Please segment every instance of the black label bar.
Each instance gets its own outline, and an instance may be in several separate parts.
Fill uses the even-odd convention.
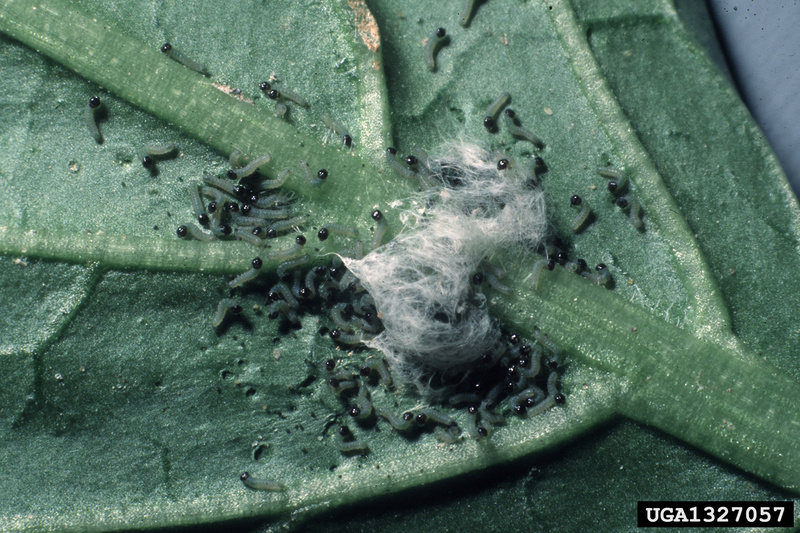
[[[744,527],[751,526],[774,527],[792,527],[794,522],[794,501],[757,502],[753,501],[719,502],[687,501],[641,501],[637,503],[638,519],[637,527]]]

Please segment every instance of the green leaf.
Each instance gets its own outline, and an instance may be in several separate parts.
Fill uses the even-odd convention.
[[[463,4],[410,1],[340,2],[157,3],[6,0],[0,3],[0,60],[0,180],[6,193],[0,200],[2,347],[0,529],[87,530],[164,527],[257,518],[290,524],[315,519],[314,530],[446,529],[467,519],[489,530],[631,529],[636,500],[785,500],[797,492],[798,460],[787,456],[798,433],[798,271],[798,205],[777,163],[734,91],[689,34],[673,5],[666,1],[604,3],[495,1],[481,3],[467,28],[457,26]],[[186,187],[205,172],[223,173],[228,153],[273,154],[267,173],[293,168],[289,184],[311,217],[305,231],[336,220],[369,230],[368,211],[378,205],[391,216],[412,187],[382,167],[382,149],[391,142],[405,154],[415,147],[430,149],[454,137],[465,137],[525,159],[539,152],[548,165],[543,184],[553,205],[553,225],[579,257],[608,264],[616,282],[610,292],[558,271],[544,276],[541,291],[530,292],[530,265],[508,265],[516,296],[496,299],[497,314],[528,336],[538,324],[570,354],[563,381],[568,405],[531,420],[513,419],[486,441],[442,447],[429,436],[406,441],[382,425],[367,435],[372,452],[364,458],[341,457],[332,428],[342,409],[327,389],[320,363],[330,357],[351,357],[318,333],[327,318],[306,314],[301,329],[284,331],[253,308],[265,303],[250,295],[244,317],[217,335],[208,323],[230,276],[246,269],[255,251],[239,242],[181,242],[173,229],[192,218]],[[510,91],[516,115],[546,143],[540,152],[506,133],[489,134],[481,124],[486,107],[501,91]],[[595,166],[624,166],[644,207],[644,232],[637,232],[611,201]],[[278,120],[256,85],[274,72],[280,84],[309,99],[311,108],[292,107],[289,124]],[[155,177],[138,164],[144,145],[177,142],[181,157],[161,162]],[[99,93],[108,113],[99,123],[106,142],[97,146],[82,121],[86,101]],[[567,231],[574,214],[567,200],[576,192],[590,202],[598,219],[577,236]],[[439,26],[446,26],[451,42],[439,50],[437,72],[425,69],[423,42]],[[211,78],[202,78],[157,51],[164,41],[209,67]],[[250,492],[237,478],[243,469],[286,484],[284,493]],[[300,158],[331,173],[325,188],[310,190],[297,167]],[[324,113],[344,123],[356,140],[351,155],[321,122]],[[375,399],[411,408],[419,398],[383,391]],[[327,510],[364,502],[357,517],[316,516]],[[210,82],[241,89],[248,102],[233,99]],[[413,488],[410,498],[381,499],[378,511],[370,500]],[[275,250],[291,245],[291,236],[276,240]],[[329,241],[319,252],[337,250]]]

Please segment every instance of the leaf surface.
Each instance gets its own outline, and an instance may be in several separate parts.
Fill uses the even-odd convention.
[[[600,523],[617,530],[633,528],[635,500],[785,500],[790,494],[654,430],[618,420],[616,402],[628,384],[579,360],[570,363],[564,378],[570,399],[566,409],[535,420],[512,420],[486,444],[468,441],[446,448],[430,437],[406,441],[384,426],[368,434],[372,454],[363,458],[341,457],[334,432],[342,410],[326,388],[319,362],[348,355],[318,333],[327,319],[307,314],[301,329],[287,332],[253,308],[263,300],[249,298],[244,318],[217,335],[208,323],[229,279],[214,273],[243,271],[253,251],[234,242],[207,249],[177,240],[173,228],[192,217],[186,189],[191,180],[227,169],[224,144],[235,132],[208,139],[212,149],[4,36],[0,53],[0,147],[0,222],[2,319],[0,416],[2,529],[89,530],[167,527],[255,517],[303,522],[324,511],[412,488],[411,496],[362,505],[357,517],[318,517],[313,530],[440,529],[468,520],[492,530],[582,530]],[[383,147],[391,141],[404,153],[463,136],[523,158],[540,153],[549,167],[542,181],[553,205],[553,224],[579,257],[612,267],[616,293],[671,323],[749,358],[751,351],[798,381],[798,206],[774,157],[734,92],[695,43],[670,2],[593,3],[493,1],[480,4],[468,28],[457,26],[462,2],[371,1],[372,22],[361,3],[271,2],[227,3],[75,2],[114,30],[156,50],[165,40],[208,66],[214,82],[241,90],[258,114],[272,111],[256,84],[275,73],[279,83],[308,98],[312,108],[291,107],[290,122],[302,135],[326,141],[325,153],[346,154],[319,118],[325,113],[346,124],[356,139],[353,161],[379,166]],[[645,232],[637,232],[614,204],[594,168],[608,164],[625,167],[643,201]],[[410,187],[387,175],[375,175],[369,189],[331,198],[307,232],[333,215],[356,218],[347,207],[407,196]],[[480,124],[488,104],[507,90],[519,118],[546,143],[541,152],[502,131],[492,136]],[[154,178],[138,164],[144,145],[177,142],[181,157],[161,162]],[[598,220],[577,236],[565,231],[575,214],[568,204],[572,193],[590,200]],[[83,125],[83,107],[99,93],[108,113],[99,123],[106,142],[96,145]],[[244,470],[283,481],[291,490],[276,494],[248,491],[237,477]],[[423,41],[444,25],[452,40],[438,52],[436,73],[425,70]],[[375,399],[411,408],[418,398],[383,391]],[[179,253],[204,259],[166,268],[159,258]],[[366,47],[375,27],[380,29],[382,57]],[[0,3],[0,26],[6,25],[17,2]],[[279,156],[302,148],[286,140]],[[119,243],[135,242],[124,255]]]

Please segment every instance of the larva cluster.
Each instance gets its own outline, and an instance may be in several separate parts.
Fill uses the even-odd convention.
[[[504,424],[508,416],[527,418],[544,412],[556,405],[565,403],[566,397],[558,390],[560,351],[548,338],[537,331],[533,342],[525,342],[519,335],[504,333],[489,352],[484,353],[477,364],[464,372],[452,375],[439,374],[431,377],[431,386],[437,390],[436,399],[431,398],[431,405],[400,412],[387,397],[375,394],[378,388],[392,389],[393,381],[387,364],[382,358],[370,357],[358,364],[330,359],[321,364],[330,392],[340,401],[341,410],[338,417],[351,417],[355,425],[339,427],[337,445],[343,455],[364,455],[370,452],[368,433],[383,421],[404,438],[417,439],[422,434],[432,433],[441,443],[454,444],[464,435],[477,440],[489,437],[496,427]],[[362,435],[357,438],[350,426],[357,427]]]

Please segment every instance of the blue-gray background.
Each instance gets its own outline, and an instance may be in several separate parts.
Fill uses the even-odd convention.
[[[776,153],[796,193],[800,196],[800,36],[797,29],[800,19],[800,0],[706,0],[732,75],[742,97]]]

